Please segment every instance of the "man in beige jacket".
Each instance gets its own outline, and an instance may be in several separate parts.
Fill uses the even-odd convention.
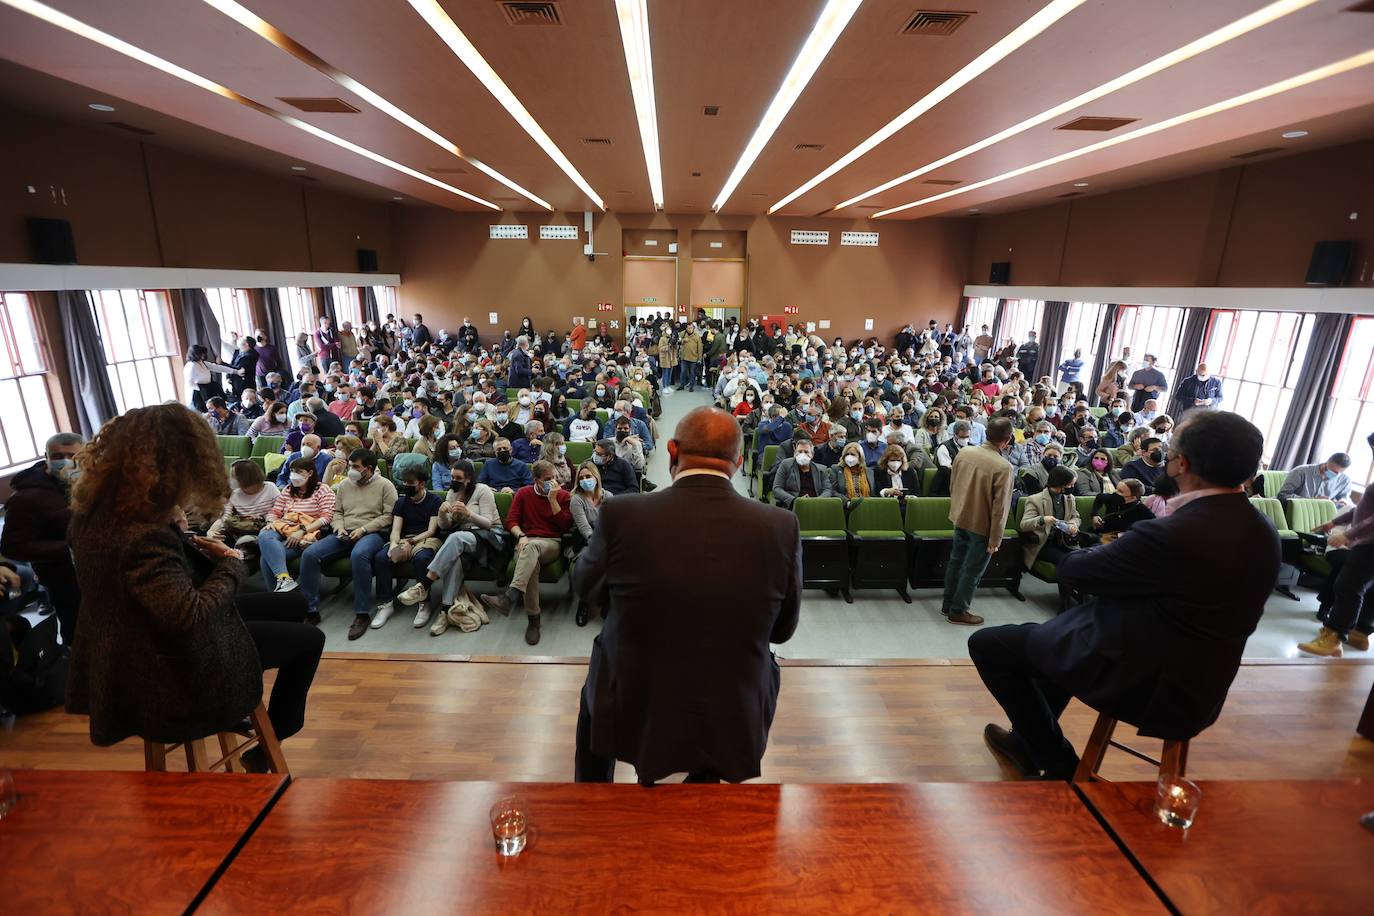
[[[985,619],[969,612],[972,597],[991,556],[997,552],[1002,539],[1010,506],[1013,475],[1011,465],[1002,455],[1014,437],[1009,419],[998,417],[987,423],[986,441],[982,445],[960,449],[951,468],[950,493],[950,519],[955,527],[951,553],[946,570],[942,612],[952,624],[981,625]]]

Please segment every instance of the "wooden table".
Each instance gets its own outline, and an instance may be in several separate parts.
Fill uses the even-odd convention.
[[[17,771],[13,774],[19,802],[0,823],[0,909],[15,915],[82,911],[156,913],[182,913],[192,904],[248,830],[287,783],[283,776],[122,772]]]
[[[1080,786],[1088,800],[1175,907],[1183,913],[1354,913],[1374,910],[1374,834],[1359,823],[1361,815],[1374,809],[1374,782],[1358,781],[1202,782],[1202,800],[1194,825],[1188,832],[1163,826],[1152,813],[1156,783],[1096,783]]]
[[[202,911],[214,913],[313,911],[370,913],[594,911],[941,912],[1163,912],[1159,900],[1069,787],[1062,783],[679,786],[524,784],[298,779],[279,800],[206,898]],[[518,857],[503,860],[494,851],[488,819],[491,802],[510,793],[526,798],[531,826],[530,846]]]

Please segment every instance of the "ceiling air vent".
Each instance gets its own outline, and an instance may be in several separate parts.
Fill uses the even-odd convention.
[[[609,146],[613,144],[610,138],[602,137],[592,137],[590,138],[582,138],[581,141],[584,145],[605,146]]]
[[[1283,148],[1273,147],[1267,147],[1232,156],[1231,158],[1241,160],[1246,160],[1284,151]]]
[[[1078,191],[1073,191],[1055,196],[1059,199],[1070,198],[1082,196],[1087,192]]]
[[[557,26],[563,24],[559,3],[549,0],[503,0],[499,4],[508,24],[516,26]]]
[[[123,122],[106,122],[109,126],[134,134],[141,136],[148,136],[155,135],[153,131],[142,128]]]
[[[794,146],[794,151],[798,151],[813,152],[820,151],[824,148],[824,144],[806,143],[799,143]]]
[[[1133,118],[1084,116],[1060,126],[1057,130],[1093,131],[1103,132],[1112,131],[1139,119]]]
[[[922,182],[922,184],[944,186],[951,186],[963,183],[963,180],[955,179],[927,179]]]
[[[909,17],[899,34],[908,35],[924,35],[949,36],[968,20],[972,14],[967,12],[918,10]]]
[[[718,116],[719,112],[719,106],[712,105],[710,106],[704,106],[703,111],[703,116],[712,116],[710,117]]]
[[[337,98],[287,97],[279,97],[279,101],[285,103],[302,111],[316,113],[358,113],[359,109],[347,102]]]

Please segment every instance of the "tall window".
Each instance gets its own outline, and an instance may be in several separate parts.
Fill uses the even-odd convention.
[[[1287,417],[1295,385],[1302,370],[1312,326],[1312,317],[1301,313],[1240,310],[1213,311],[1202,352],[1210,373],[1220,378],[1223,385],[1222,409],[1238,413],[1256,425],[1264,435],[1266,459],[1270,453]],[[1179,373],[1180,378],[1188,374],[1185,366]]]
[[[254,329],[249,291],[245,289],[227,288],[208,288],[204,290],[212,312],[218,321],[222,346],[225,355],[230,358],[242,339],[252,333]]]
[[[97,321],[102,338],[109,376],[120,414],[135,408],[176,400],[175,367],[178,356],[175,352],[168,297],[163,290],[92,290]]]
[[[1008,338],[1013,339],[1018,345],[1026,341],[1029,332],[1039,332],[1043,311],[1043,302],[1039,300],[1021,299],[1009,299],[1006,304],[1001,327],[998,333],[999,339],[996,344],[1000,345]]]
[[[350,322],[355,329],[362,324],[362,309],[360,287],[337,286],[332,288],[332,292],[339,328],[346,322]]]
[[[6,471],[41,457],[46,440],[57,431],[55,415],[46,378],[49,365],[30,297],[23,293],[0,292],[0,396],[0,470]]]
[[[286,345],[293,372],[301,369],[301,359],[297,353],[296,340],[301,331],[311,336],[317,324],[314,314],[314,305],[309,291],[300,287],[278,288],[284,331],[287,337]],[[313,337],[309,345],[313,351]]]
[[[994,331],[993,324],[995,319],[998,297],[968,297],[964,322],[969,328],[971,336],[976,338],[979,334],[982,326],[987,325],[990,333]]]
[[[1374,316],[1355,317],[1345,346],[1332,394],[1332,407],[1316,460],[1324,460],[1334,452],[1346,452],[1352,459],[1352,464],[1347,472],[1353,483],[1367,487],[1374,482],[1374,473],[1365,439],[1374,429]]]
[[[1061,361],[1072,357],[1075,351],[1081,349],[1084,365],[1079,377],[1085,391],[1091,392],[1099,380],[1091,378],[1104,310],[1103,304],[1095,303],[1074,302],[1070,304],[1063,338],[1061,342]],[[1054,377],[1058,381],[1057,366]]]
[[[1124,347],[1131,347],[1131,362],[1137,366],[1146,353],[1155,355],[1157,367],[1170,379],[1170,385],[1175,384],[1174,375],[1186,309],[1178,307],[1122,305],[1118,311],[1110,357],[1115,358],[1122,354]]]
[[[387,314],[396,314],[398,309],[397,296],[395,287],[385,286],[373,286],[378,305],[378,315],[379,321],[385,321]]]

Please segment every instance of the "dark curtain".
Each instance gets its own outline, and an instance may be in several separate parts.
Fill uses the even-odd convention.
[[[329,318],[333,327],[338,328],[339,324],[335,310],[335,305],[332,293],[332,288],[327,287],[317,288],[321,305],[322,315]]]
[[[994,343],[993,350],[994,354],[1002,345],[1002,338],[1001,333],[1007,299],[999,299],[995,312],[991,330]]]
[[[1344,347],[1353,323],[1353,315],[1325,313],[1317,316],[1300,377],[1294,391],[1285,423],[1273,450],[1270,466],[1276,469],[1287,469],[1314,461],[1329,415],[1331,404],[1330,395],[1339,367]]]
[[[1039,346],[1034,378],[1027,380],[1033,384],[1040,378],[1050,374],[1053,383],[1057,386],[1056,371],[1064,344],[1063,340],[1069,311],[1069,303],[1065,301],[1045,301],[1042,310],[1042,321],[1039,331]]]
[[[1178,394],[1181,381],[1192,375],[1200,359],[1205,336],[1211,320],[1212,310],[1204,308],[1190,308],[1184,323],[1178,354],[1175,378],[1171,386],[1171,395],[1166,412],[1173,417],[1179,417],[1181,402]]]
[[[266,316],[266,331],[269,341],[276,349],[281,361],[283,378],[290,378],[291,355],[294,351],[294,340],[288,340],[284,327],[279,294],[277,288],[264,288],[263,294]]]
[[[1108,351],[1112,340],[1118,309],[1118,304],[1106,304],[1103,310],[1091,374],[1085,385],[1090,405],[1098,405],[1098,400],[1095,391],[1113,357]]]
[[[382,321],[380,321],[378,304],[374,289],[370,286],[364,286],[362,289],[362,318],[364,322],[375,322],[379,328]]]
[[[221,361],[232,358],[233,347],[229,346],[222,339],[218,320],[209,306],[208,299],[202,288],[188,288],[179,290],[187,338],[188,351],[191,345],[199,344],[204,346],[213,361]]]
[[[101,337],[89,293],[83,290],[64,290],[56,293],[66,347],[68,370],[75,394],[75,410],[81,434],[89,440],[104,423],[118,413],[118,407],[110,380]]]

